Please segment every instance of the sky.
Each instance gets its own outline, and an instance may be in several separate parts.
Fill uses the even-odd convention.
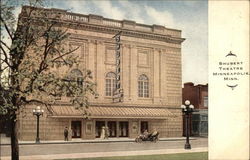
[[[93,14],[100,15],[106,18],[121,20],[126,19],[135,21],[139,23],[151,25],[153,24],[162,25],[168,28],[178,29],[182,30],[182,37],[186,39],[182,44],[182,82],[192,82],[196,84],[204,84],[208,83],[208,2],[205,0],[178,0],[174,1],[166,0],[99,0],[48,0],[47,3],[48,8],[56,8],[65,9],[71,12],[79,13],[88,15],[89,14]],[[20,13],[20,8],[16,10],[16,14]]]

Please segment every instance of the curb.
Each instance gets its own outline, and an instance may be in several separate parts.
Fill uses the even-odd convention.
[[[135,142],[135,140],[133,139],[129,139],[127,140],[96,140],[90,141],[92,140],[88,141],[87,140],[83,141],[66,141],[68,142],[63,141],[55,142],[45,141],[40,143],[30,142],[20,142],[19,145],[37,145],[54,144],[69,144],[86,143],[110,143],[127,142]],[[174,138],[176,139],[172,138],[174,139],[161,139],[158,141],[185,141],[185,138]],[[2,143],[4,144],[0,144],[0,146],[7,146],[11,144],[9,143]],[[188,138],[191,140],[197,140],[197,138]]]

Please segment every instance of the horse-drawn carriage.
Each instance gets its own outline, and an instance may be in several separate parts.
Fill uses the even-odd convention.
[[[146,137],[143,135],[139,135],[137,138],[136,136],[135,142],[140,143],[144,141],[146,141],[157,142],[159,139],[159,132],[157,132],[157,133],[153,135],[154,134],[148,134],[148,136]]]

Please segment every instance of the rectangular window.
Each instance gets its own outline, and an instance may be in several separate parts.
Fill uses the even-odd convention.
[[[109,133],[108,132],[109,137],[116,137],[117,133],[116,135],[117,127],[116,129],[117,125],[116,127],[116,121],[109,121],[107,125],[108,125],[108,129]]]
[[[208,97],[206,95],[204,98],[204,107],[208,107]]]
[[[72,134],[72,138],[81,138],[81,121],[72,121],[71,124]]]
[[[106,96],[111,96],[112,95],[111,92],[111,79],[106,79]]]
[[[143,133],[146,129],[148,132],[148,122],[146,121],[141,121],[141,133]]]
[[[144,97],[149,97],[149,89],[148,82],[144,82]]]
[[[145,75],[141,75],[138,80],[138,97],[149,97],[149,83],[148,79]]]
[[[143,82],[138,82],[138,95],[139,97],[143,97]]]
[[[96,121],[96,124],[95,129],[96,127],[95,132],[96,138],[100,138],[102,129],[102,127],[105,127],[105,121]]]
[[[116,80],[115,79],[111,80],[113,81],[112,85],[113,84],[112,88],[113,86],[112,90],[113,88],[112,92],[112,96],[113,94],[116,89]]]
[[[129,135],[128,136],[129,130],[128,126],[129,126],[128,122],[119,122],[119,137],[128,137]]]
[[[105,95],[108,96],[113,96],[113,94],[116,89],[116,80],[114,79],[106,79],[106,86]]]

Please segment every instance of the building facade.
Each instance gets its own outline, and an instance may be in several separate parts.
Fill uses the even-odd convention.
[[[98,99],[90,98],[90,105],[88,111],[91,115],[88,119],[83,118],[82,114],[73,106],[69,104],[66,97],[62,97],[56,101],[55,105],[45,109],[45,113],[40,119],[40,136],[41,140],[62,140],[64,127],[72,128],[70,138],[93,139],[100,137],[101,129],[105,125],[109,130],[109,137],[123,137],[134,138],[147,128],[151,132],[154,128],[158,130],[161,137],[177,137],[182,135],[182,116],[180,107],[182,101],[181,44],[184,40],[181,36],[181,30],[165,28],[164,26],[139,24],[133,21],[127,20],[120,21],[106,18],[96,15],[86,15],[70,13],[65,10],[55,9],[43,9],[63,26],[69,26],[68,30],[70,37],[67,43],[68,47],[79,47],[75,52],[79,57],[80,64],[71,68],[70,71],[64,70],[59,70],[60,74],[67,75],[71,74],[80,78],[84,69],[88,69],[92,71],[94,81],[97,85],[97,91],[99,95]],[[36,135],[36,117],[32,115],[32,111],[36,106],[30,105],[25,107],[25,116],[19,116],[19,139],[24,140],[34,140]],[[116,68],[116,43],[113,37],[121,31],[120,40],[120,50],[121,54],[120,63],[121,84],[123,91],[123,98],[122,102],[113,103],[113,93],[115,86]],[[29,7],[23,7],[22,12],[23,12]]]
[[[193,103],[195,112],[190,116],[189,131],[190,135],[195,136],[208,136],[208,84],[204,85],[199,84],[197,85],[192,84],[194,83],[189,82],[184,84],[184,88],[182,90],[182,95],[183,99],[182,103],[184,104],[185,100],[190,100],[190,101],[192,105]],[[183,135],[184,137],[186,133],[185,130],[185,125],[183,125]],[[185,124],[184,121],[184,117],[183,120],[183,124]]]

